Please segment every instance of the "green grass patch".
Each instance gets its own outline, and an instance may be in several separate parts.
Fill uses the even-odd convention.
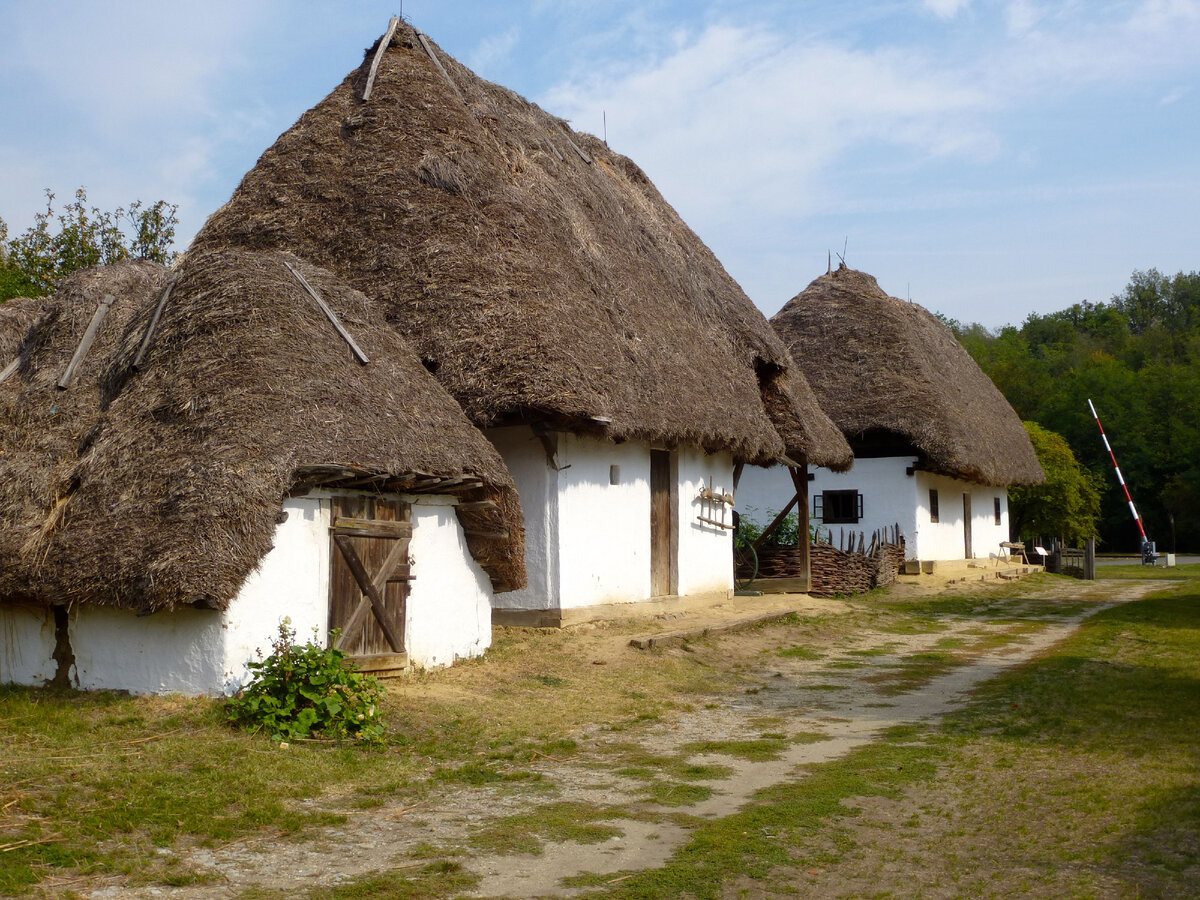
[[[766,761],[780,758],[787,745],[787,739],[782,737],[764,737],[759,739],[693,742],[686,744],[681,748],[684,753],[694,755],[725,755],[752,761]]]
[[[823,658],[824,654],[809,647],[801,646],[782,648],[775,652],[779,657],[806,660],[818,660]]]
[[[544,843],[571,841],[582,843],[600,843],[621,834],[620,829],[604,821],[628,816],[619,808],[565,801],[535,807],[529,811],[504,817],[471,835],[469,839],[470,845],[477,850],[500,854],[530,853],[540,854]]]

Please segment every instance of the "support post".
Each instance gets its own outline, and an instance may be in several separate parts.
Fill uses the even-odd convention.
[[[806,593],[811,587],[811,540],[809,534],[810,529],[809,508],[809,494],[807,465],[805,460],[799,468],[789,468],[789,472],[796,490],[796,494],[798,501],[799,523],[799,530],[798,551],[800,567],[805,583]]]

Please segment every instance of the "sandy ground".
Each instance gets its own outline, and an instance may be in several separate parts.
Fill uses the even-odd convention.
[[[899,724],[934,722],[963,702],[977,684],[1046,650],[1069,634],[1085,616],[1113,604],[1136,599],[1154,587],[1145,583],[1102,582],[1086,588],[1096,603],[1076,617],[1050,616],[1032,628],[963,616],[944,620],[948,627],[933,633],[905,634],[861,629],[822,650],[821,659],[788,658],[771,651],[788,646],[786,625],[726,634],[719,639],[722,650],[747,661],[748,676],[762,686],[742,694],[713,697],[713,701],[637,730],[608,736],[601,730],[589,736],[586,753],[568,760],[543,759],[534,767],[543,778],[536,786],[449,787],[415,808],[393,805],[367,811],[347,810],[348,821],[309,841],[281,840],[246,841],[215,850],[199,848],[184,853],[186,866],[218,876],[219,883],[135,889],[116,886],[94,889],[88,897],[167,897],[207,900],[237,897],[251,887],[293,893],[407,865],[428,857],[429,849],[461,847],[472,834],[505,816],[562,801],[635,808],[646,815],[680,812],[712,819],[734,813],[764,786],[805,777],[802,766],[834,759],[878,738],[882,731]],[[661,866],[688,837],[688,828],[659,817],[659,822],[616,818],[608,822],[618,833],[603,843],[547,842],[538,854],[464,854],[454,858],[480,877],[472,897],[570,896],[576,892],[561,885],[563,877],[585,873],[624,873]],[[766,731],[787,735],[819,735],[824,739],[790,745],[779,759],[757,762],[726,755],[696,756],[690,761],[727,766],[728,776],[702,783],[712,789],[710,798],[685,807],[661,806],[646,800],[646,782],[616,774],[612,765],[599,765],[608,746],[636,744],[649,753],[672,754],[688,742],[756,739]],[[887,692],[888,677],[906,657],[957,637],[982,646],[963,664],[905,693]],[[792,598],[761,600],[763,606],[785,602],[802,606],[808,615],[834,615],[848,608],[842,601]],[[580,651],[596,655],[640,652],[610,644],[618,640],[598,630]],[[1026,596],[1070,598],[1078,583],[1056,583]],[[927,593],[929,583],[900,586],[897,593]],[[654,623],[654,630],[665,631],[684,623],[668,620]]]

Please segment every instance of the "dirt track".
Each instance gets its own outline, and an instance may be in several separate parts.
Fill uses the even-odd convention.
[[[720,652],[746,662],[745,674],[754,686],[740,694],[713,697],[711,702],[635,731],[609,735],[597,729],[575,759],[544,759],[533,767],[543,778],[535,784],[450,788],[415,806],[396,805],[348,813],[350,820],[310,841],[248,841],[217,850],[195,849],[184,855],[189,867],[217,876],[219,883],[137,889],[107,887],[89,893],[94,897],[228,898],[252,887],[294,893],[429,859],[431,850],[450,854],[465,846],[469,837],[502,818],[550,803],[572,802],[639,812],[637,820],[623,815],[601,822],[615,830],[612,837],[599,843],[544,842],[539,853],[487,853],[474,849],[455,858],[481,879],[469,897],[571,896],[560,880],[568,875],[628,872],[660,866],[688,837],[688,829],[665,816],[676,811],[708,819],[730,815],[766,786],[806,776],[796,767],[835,759],[877,738],[883,730],[899,724],[934,721],[964,701],[971,689],[1004,669],[1027,660],[1064,638],[1087,616],[1110,605],[1136,599],[1152,588],[1144,583],[1104,582],[1087,586],[1089,605],[1069,616],[1042,611],[1025,613],[1018,624],[987,616],[954,615],[939,619],[939,630],[910,634],[862,629],[821,649],[814,659],[779,654],[789,643],[786,624],[720,637]],[[723,754],[693,755],[689,762],[724,766],[723,776],[695,784],[711,790],[709,797],[683,807],[647,801],[646,782],[618,773],[611,754],[629,752],[629,744],[656,756],[672,755],[691,742],[755,740],[766,730],[786,740],[779,757],[758,762]],[[907,658],[951,644],[960,647],[960,664],[902,693],[894,677]],[[1057,583],[1010,601],[1016,612],[1025,599],[1073,599],[1083,585]],[[837,601],[821,601],[822,615],[837,611]],[[809,742],[791,743],[799,735]]]

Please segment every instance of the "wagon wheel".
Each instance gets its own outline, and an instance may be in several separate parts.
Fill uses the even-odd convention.
[[[734,549],[735,590],[742,590],[748,587],[757,578],[759,570],[759,561],[757,552],[753,546],[748,544],[743,549]],[[738,571],[750,571],[750,576],[741,582],[736,579]]]

